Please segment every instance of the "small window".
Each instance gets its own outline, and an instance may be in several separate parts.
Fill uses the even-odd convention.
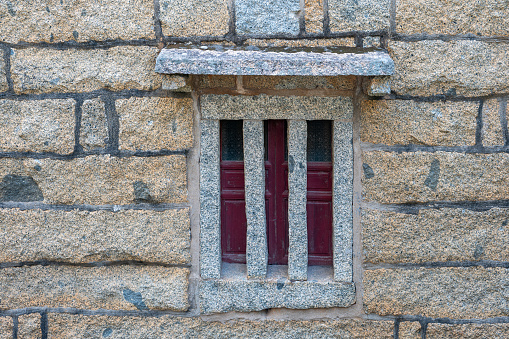
[[[308,238],[308,265],[332,265],[332,221],[333,217],[332,194],[332,121],[308,121],[307,157],[308,165],[307,180],[307,216]],[[246,232],[247,226],[245,210],[242,121],[226,121],[221,121],[220,151],[221,213],[221,244],[223,261],[233,263],[246,263]],[[265,169],[265,199],[268,251],[268,263],[275,265],[288,264],[288,179],[287,124],[286,120],[266,120],[264,125]]]

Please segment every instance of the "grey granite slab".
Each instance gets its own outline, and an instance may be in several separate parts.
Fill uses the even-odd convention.
[[[352,252],[353,240],[352,236],[353,226],[352,216],[353,190],[353,157],[352,134],[352,123],[334,121],[333,134],[333,157],[334,161],[333,168],[333,258],[334,280],[348,282],[352,281]]]
[[[300,0],[235,0],[235,6],[236,28],[237,34],[269,34],[273,35],[280,34],[297,35],[299,32]]]
[[[233,311],[250,312],[273,308],[305,309],[316,308],[345,307],[351,306],[355,301],[355,285],[351,283],[346,283],[315,281],[300,281],[292,282],[286,279],[281,279],[277,281],[259,281],[217,280],[201,281],[199,288],[199,306],[202,314],[220,313]]]
[[[246,250],[247,272],[248,278],[264,278],[267,272],[267,263],[268,258],[265,209],[265,176],[264,153],[264,130],[263,121],[259,120],[243,120],[244,152],[245,199],[247,228],[247,245]]]
[[[200,274],[203,279],[219,279],[221,270],[220,207],[220,181],[219,138],[219,120],[201,120],[201,143],[200,166]]]
[[[306,155],[307,141],[307,122],[304,120],[288,120],[288,186],[289,190],[288,203],[288,223],[289,227],[288,234],[289,238],[288,261],[288,275],[291,280],[307,280],[308,253],[307,218],[306,204],[307,200],[307,159]]]
[[[352,75],[367,76],[390,75],[394,74],[394,63],[386,51],[375,49],[363,49],[343,47],[281,48],[260,48],[252,46],[244,47],[204,46],[183,45],[172,45],[162,50],[156,60],[155,71],[159,73],[176,74],[242,75],[294,75],[323,76]]]

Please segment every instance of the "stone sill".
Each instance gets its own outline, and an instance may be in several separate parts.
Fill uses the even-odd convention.
[[[200,310],[202,314],[222,313],[235,311],[242,312],[249,312],[275,308],[302,309],[341,307],[347,307],[355,304],[355,285],[351,282],[335,282],[332,278],[332,267],[308,266],[308,281],[290,281],[287,276],[287,266],[269,266],[267,278],[262,280],[251,280],[246,278],[246,265],[223,263],[221,279],[201,280],[199,290],[199,298]]]
[[[271,48],[260,48],[252,46],[240,47],[213,45],[200,46],[177,44],[163,49],[157,57],[155,71],[159,73],[170,74],[236,75],[294,76],[343,76],[347,75],[364,76],[385,76],[394,74],[394,63],[386,51],[379,49],[369,49],[345,47]]]

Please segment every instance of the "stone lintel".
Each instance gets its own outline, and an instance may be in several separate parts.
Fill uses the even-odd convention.
[[[179,44],[163,49],[157,57],[155,71],[159,73],[174,74],[241,75],[288,75],[311,76],[333,76],[346,75],[371,76],[392,75],[394,71],[394,62],[386,51],[379,49],[368,49],[348,47],[320,47],[294,48],[284,47],[276,48],[272,47],[262,48],[251,46],[236,47],[213,45],[201,46],[185,45]]]
[[[247,274],[248,278],[264,278],[267,271],[268,252],[267,245],[265,206],[265,176],[264,153],[264,128],[263,121],[259,120],[244,120],[243,124],[244,148],[245,199],[247,227],[247,246],[246,250],[247,270]]]
[[[307,280],[308,253],[307,218],[306,204],[307,202],[307,159],[306,155],[307,143],[307,122],[304,120],[288,120],[288,186],[289,190],[288,205],[289,244],[288,255],[288,275],[291,280]]]

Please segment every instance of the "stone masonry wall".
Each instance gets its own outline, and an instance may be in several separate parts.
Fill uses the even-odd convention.
[[[470,1],[448,0],[283,0],[44,0],[40,1],[0,0],[0,338],[238,338],[242,337],[379,338],[505,338],[509,336],[509,146],[508,117],[509,79],[509,2],[505,0]],[[197,303],[199,236],[198,172],[200,99],[209,94],[232,95],[270,95],[284,107],[288,96],[351,97],[353,102],[354,196],[354,276],[357,302],[346,309],[281,310],[202,316]],[[371,79],[351,77],[273,77],[195,76],[186,79],[187,85],[174,89],[171,78],[154,73],[155,58],[162,47],[175,41],[266,46],[332,46],[385,48],[394,60],[396,72],[391,78],[391,95],[375,98],[363,94]],[[313,109],[295,108],[295,114],[305,116]]]

